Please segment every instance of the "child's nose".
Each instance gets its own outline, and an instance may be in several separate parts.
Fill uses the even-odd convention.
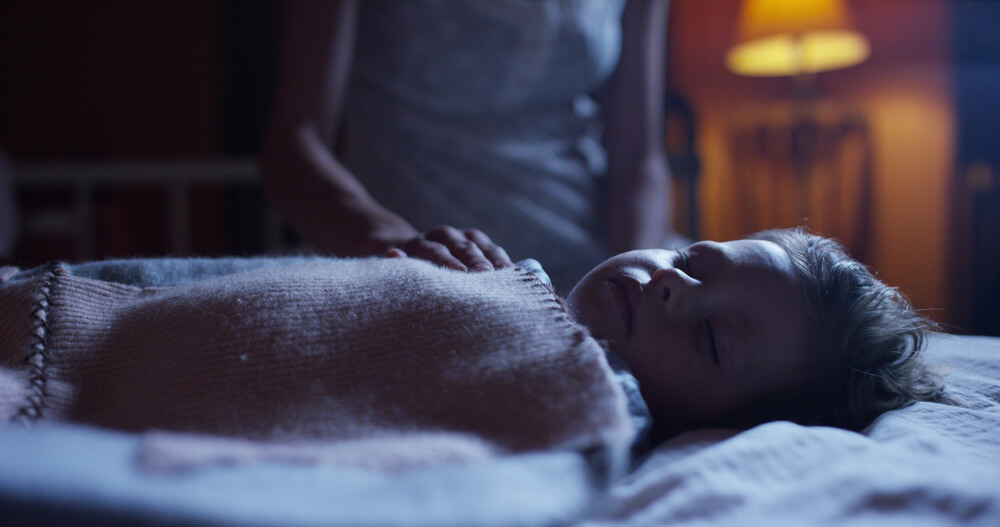
[[[651,287],[659,287],[661,282],[666,282],[666,284],[671,284],[676,283],[685,285],[690,278],[680,270],[674,267],[663,267],[654,271],[651,276],[650,283]]]
[[[668,268],[660,268],[655,270],[651,276],[650,285],[655,288],[659,286],[659,284],[664,278],[668,271]]]
[[[672,267],[665,267],[655,270],[651,276],[650,285],[656,292],[662,296],[661,300],[666,301],[670,299],[671,295],[675,296],[679,294],[690,285],[687,281],[692,280],[681,271]]]

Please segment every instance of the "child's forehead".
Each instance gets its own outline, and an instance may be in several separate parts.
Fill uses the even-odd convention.
[[[722,252],[737,265],[748,269],[771,270],[794,277],[794,266],[790,255],[778,244],[768,240],[748,239],[740,239],[717,244]],[[690,247],[695,247],[699,244],[695,244]]]

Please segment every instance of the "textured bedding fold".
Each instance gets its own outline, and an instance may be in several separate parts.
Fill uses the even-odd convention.
[[[418,448],[405,456],[408,464],[420,464],[420,448],[426,448],[429,461],[545,449],[608,449],[620,461],[631,439],[632,429],[621,390],[614,382],[600,346],[568,316],[558,298],[529,272],[517,269],[486,273],[458,273],[413,260],[362,259],[321,261],[262,269],[164,288],[142,288],[73,276],[57,265],[0,285],[2,348],[0,352],[0,382],[15,387],[0,395],[0,412],[8,418],[67,420],[129,431],[155,429],[287,444],[337,442],[339,458],[365,459],[368,466],[394,459],[392,449]],[[38,325],[39,294],[45,290],[44,325]],[[30,336],[44,326],[41,339]],[[16,408],[10,406],[23,393]]]

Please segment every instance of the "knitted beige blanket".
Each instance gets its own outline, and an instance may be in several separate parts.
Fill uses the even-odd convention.
[[[258,270],[173,287],[144,289],[72,276],[57,264],[0,283],[0,420],[65,420],[129,431],[159,430],[234,438],[247,444],[323,446],[330,460],[379,466],[403,457],[408,465],[546,449],[607,449],[624,453],[633,433],[622,392],[614,382],[600,346],[568,316],[560,300],[528,271],[515,269],[484,273],[458,273],[412,259],[360,259],[327,261]]]

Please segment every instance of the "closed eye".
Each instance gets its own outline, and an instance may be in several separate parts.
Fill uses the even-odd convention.
[[[688,254],[683,250],[677,250],[677,253],[681,260],[682,269],[688,276],[693,278],[693,271],[692,271]]]

